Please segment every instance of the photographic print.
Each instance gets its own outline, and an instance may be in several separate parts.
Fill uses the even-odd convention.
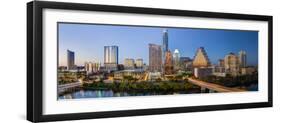
[[[71,99],[97,98],[114,97],[148,96],[165,95],[192,94],[217,93],[258,91],[258,31],[244,30],[233,30],[194,28],[167,27],[147,26],[121,25],[57,22],[58,32],[58,59],[57,80],[58,88],[57,90],[58,100]]]
[[[273,17],[269,15],[259,15],[183,10],[122,6],[100,5],[92,3],[76,3],[41,1],[31,1],[27,5],[27,120],[34,122],[42,122],[101,118],[131,116],[178,113],[252,108],[271,107],[273,103],[272,78],[272,67]]]

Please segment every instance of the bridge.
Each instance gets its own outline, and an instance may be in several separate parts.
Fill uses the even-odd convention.
[[[70,89],[76,88],[77,87],[81,87],[82,86],[82,82],[78,81],[79,82],[65,84],[59,85],[58,86],[58,93],[60,94]]]
[[[235,88],[226,87],[221,85],[211,83],[195,79],[191,78],[188,78],[189,82],[195,85],[200,86],[202,91],[207,91],[222,92],[241,92],[246,91],[246,90]]]

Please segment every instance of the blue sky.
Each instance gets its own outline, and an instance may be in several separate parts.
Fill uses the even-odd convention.
[[[125,58],[143,58],[144,62],[148,64],[148,44],[152,43],[161,45],[163,32],[164,27],[147,27],[125,26],[100,25],[90,24],[81,24],[59,23],[59,65],[66,65],[66,50],[68,49],[75,52],[75,65],[83,65],[85,61],[103,62],[103,56],[104,46],[117,45],[119,48],[119,63],[123,63]],[[247,54],[247,63],[250,65],[258,65],[258,31],[225,30],[205,29],[179,28],[172,28],[168,27],[168,34],[169,48],[172,52],[176,49],[179,49],[181,56],[193,58],[196,52],[196,49],[200,47],[204,47],[212,63],[213,64],[217,64],[218,59],[224,58],[225,55],[231,52],[237,54],[241,50],[245,50]]]

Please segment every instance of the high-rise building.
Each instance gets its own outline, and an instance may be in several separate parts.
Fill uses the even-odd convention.
[[[225,65],[224,59],[219,59],[218,62],[218,66],[220,67],[224,67]]]
[[[127,57],[124,61],[124,65],[125,69],[134,69],[135,68],[135,64],[134,59],[128,58]]]
[[[191,58],[187,57],[180,57],[180,69],[183,70],[192,70],[193,60]]]
[[[104,46],[104,66],[107,71],[112,71],[117,70],[118,58],[118,46]]]
[[[168,47],[168,31],[169,30],[165,29],[163,31],[163,36],[162,49],[162,62],[164,65],[165,57],[165,52],[167,52],[169,48]]]
[[[180,57],[180,62],[181,62],[184,63],[182,62],[192,61],[192,59],[188,57]]]
[[[239,73],[239,60],[237,56],[233,53],[229,53],[229,54],[225,56],[224,60],[225,64],[225,72],[234,76],[238,75]]]
[[[161,72],[162,62],[162,53],[161,46],[159,45],[153,44],[149,44],[149,70],[152,72]]]
[[[211,64],[206,52],[204,48],[205,47],[202,47],[198,48],[195,56],[193,62],[193,67],[207,67],[211,65],[209,64]]]
[[[143,59],[136,59],[135,63],[137,68],[143,68]]]
[[[178,49],[175,49],[174,53],[173,54],[173,60],[174,68],[175,70],[179,70],[180,68],[180,53]]]
[[[241,68],[245,68],[247,65],[247,59],[246,52],[241,50],[239,53],[239,64]]]
[[[75,69],[75,53],[73,51],[67,50],[67,69],[69,70],[71,70]]]
[[[212,72],[212,68],[208,67],[204,67],[202,68],[194,68],[194,76],[197,78],[201,78],[206,77],[212,75],[213,71]]]
[[[169,51],[165,52],[165,59],[164,70],[164,74],[168,75],[173,74],[173,63],[172,59],[173,61],[172,53],[168,50]]]
[[[100,71],[101,63],[89,62],[85,62],[84,69],[85,67],[85,70],[87,73],[88,74],[94,73]]]
[[[226,76],[225,67],[225,60],[223,59],[219,59],[218,61],[218,65],[211,66],[213,67],[213,75],[217,76],[224,77]]]

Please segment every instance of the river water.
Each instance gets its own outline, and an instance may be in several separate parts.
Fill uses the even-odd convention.
[[[160,92],[115,92],[111,90],[94,90],[81,89],[77,90],[63,94],[58,97],[58,99],[72,99],[89,98],[95,98],[112,97],[117,97],[134,96],[142,96],[159,95],[163,95],[180,94],[186,94],[197,93],[201,93],[201,91],[199,90],[191,90],[183,92],[164,92],[166,93]],[[247,87],[248,92],[249,91],[258,91],[258,85],[256,84],[254,84]]]
[[[177,94],[181,94],[196,93],[193,89],[193,92],[189,91],[190,92],[179,92],[169,93],[151,92],[115,92],[111,90],[86,90],[82,89],[80,90],[76,90],[72,92],[63,94],[58,97],[60,99],[71,99],[88,98],[94,98],[111,97],[117,97],[134,96],[143,96],[158,95],[162,95]]]

